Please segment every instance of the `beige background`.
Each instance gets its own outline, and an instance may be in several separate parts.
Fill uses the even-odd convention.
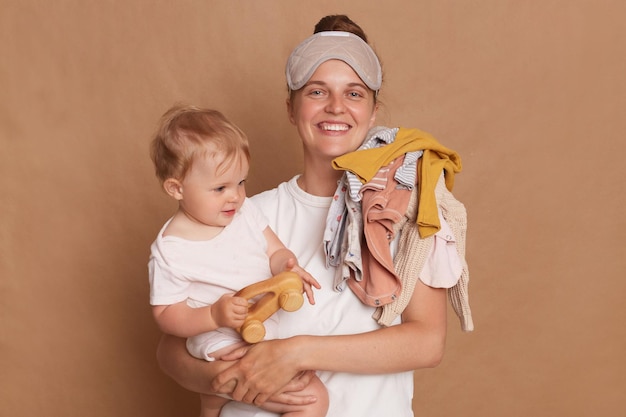
[[[158,117],[177,100],[220,109],[250,134],[254,163],[249,193],[268,188],[299,171],[299,141],[285,114],[283,67],[290,49],[310,33],[315,22],[327,13],[347,13],[364,27],[385,65],[385,83],[380,124],[422,128],[462,155],[465,169],[457,178],[455,193],[469,210],[468,258],[471,269],[471,298],[477,331],[464,335],[452,316],[446,356],[439,368],[416,372],[416,416],[625,416],[626,368],[625,284],[626,250],[625,182],[626,82],[626,3],[616,0],[518,0],[316,1],[90,1],[0,0],[0,416],[194,416],[197,399],[174,384],[158,370],[153,354],[159,335],[149,312],[146,264],[150,242],[174,207],[159,189],[148,158],[148,142]]]

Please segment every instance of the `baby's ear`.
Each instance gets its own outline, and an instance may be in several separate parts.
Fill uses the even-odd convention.
[[[177,179],[169,178],[163,182],[163,187],[166,193],[172,197],[177,200],[183,200],[183,191],[182,184]]]

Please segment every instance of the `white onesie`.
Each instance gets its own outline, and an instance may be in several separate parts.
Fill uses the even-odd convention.
[[[149,263],[150,287],[150,305],[169,305],[184,301],[195,308],[212,304],[224,294],[235,292],[246,286],[271,277],[266,241],[263,232],[268,225],[267,219],[250,200],[246,199],[231,223],[217,237],[204,241],[192,241],[173,236],[163,236],[163,232],[171,220],[165,224],[152,245]],[[188,339],[187,348],[193,356],[207,360],[214,360],[211,353],[242,340],[240,336],[234,329],[220,328],[214,331],[201,334]],[[277,320],[275,316],[264,322],[266,330],[266,339],[276,338]]]

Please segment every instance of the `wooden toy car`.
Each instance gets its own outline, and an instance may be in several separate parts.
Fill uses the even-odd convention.
[[[263,322],[280,308],[290,312],[298,310],[302,305],[304,301],[302,280],[296,273],[287,271],[266,280],[248,286],[238,291],[235,295],[250,300],[264,293],[256,302],[251,302],[247,317],[244,323],[238,330],[244,340],[249,343],[256,343],[263,340],[266,332]]]

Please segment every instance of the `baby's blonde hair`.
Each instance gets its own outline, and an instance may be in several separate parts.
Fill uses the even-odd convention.
[[[198,156],[214,155],[219,154],[222,158],[216,170],[243,156],[248,162],[250,158],[248,139],[241,129],[227,119],[223,114],[216,110],[201,108],[189,105],[175,105],[162,116],[157,130],[150,147],[150,155],[155,167],[156,175],[162,184],[169,178],[183,180]]]

